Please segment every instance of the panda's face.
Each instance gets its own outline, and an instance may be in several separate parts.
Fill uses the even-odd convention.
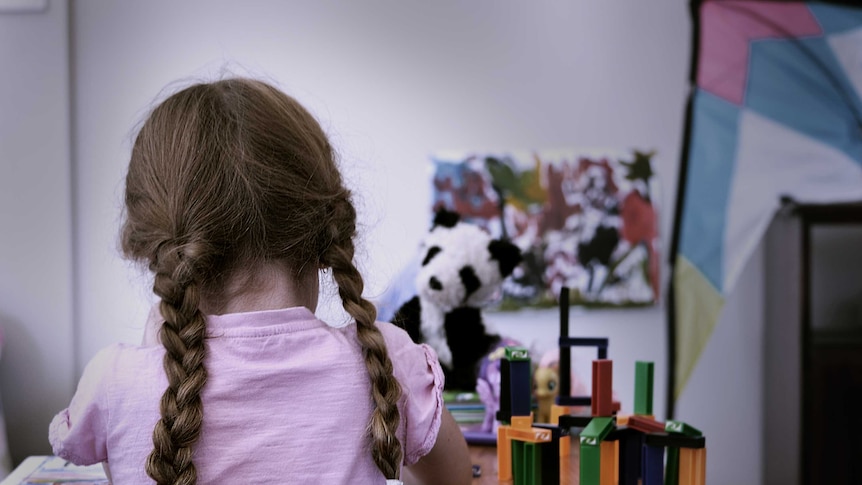
[[[501,274],[500,264],[491,251],[494,239],[476,225],[459,223],[452,227],[437,226],[424,239],[422,263],[417,275],[416,282],[419,296],[446,312],[461,306],[479,307],[487,303],[498,289],[505,275]]]

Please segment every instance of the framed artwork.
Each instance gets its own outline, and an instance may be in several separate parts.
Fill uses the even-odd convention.
[[[498,309],[503,311],[529,307],[556,307],[560,287],[566,286],[572,289],[571,304],[592,307],[654,306],[659,297],[659,242],[657,210],[654,202],[656,186],[652,163],[653,152],[640,151],[622,152],[572,150],[519,152],[442,152],[433,155],[432,212],[442,207],[458,212],[465,221],[479,225],[497,237],[507,238],[521,248],[525,260],[504,284]]]

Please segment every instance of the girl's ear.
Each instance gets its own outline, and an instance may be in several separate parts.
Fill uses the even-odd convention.
[[[489,252],[494,260],[498,261],[501,276],[505,277],[510,275],[514,269],[523,259],[520,249],[510,242],[498,239],[490,240],[488,247]]]

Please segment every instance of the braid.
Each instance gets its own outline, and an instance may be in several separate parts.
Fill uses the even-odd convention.
[[[161,418],[156,424],[153,434],[154,449],[149,455],[146,465],[147,474],[160,485],[194,485],[197,480],[197,471],[192,461],[194,444],[198,441],[202,424],[203,406],[200,394],[208,376],[204,366],[206,329],[204,317],[198,307],[200,299],[198,284],[193,279],[191,258],[184,258],[178,251],[168,252],[162,251],[152,268],[155,273],[154,293],[162,298],[160,309],[165,320],[160,337],[166,352],[162,363],[168,379],[168,386],[161,398],[160,407]]]
[[[389,357],[383,336],[375,324],[376,310],[373,304],[361,296],[364,285],[361,275],[353,263],[354,249],[352,238],[342,238],[334,237],[332,245],[327,248],[323,261],[331,267],[345,311],[356,320],[358,339],[362,347],[366,367],[370,376],[372,397],[375,404],[369,426],[372,443],[371,451],[374,462],[386,478],[397,478],[402,460],[403,451],[395,433],[401,421],[397,403],[401,395],[401,388],[394,376],[392,363]]]

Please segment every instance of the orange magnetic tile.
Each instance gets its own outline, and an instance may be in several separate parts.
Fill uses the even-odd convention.
[[[511,416],[511,429],[528,429],[532,428],[533,423],[532,414],[528,416]]]
[[[678,485],[704,485],[705,481],[705,459],[706,455],[705,448],[694,449],[688,448],[679,448],[679,470]]]
[[[508,434],[510,427],[505,425],[499,425],[497,432],[497,453],[498,477],[500,481],[507,481],[512,479],[511,443]]]
[[[600,485],[616,485],[615,476],[615,472],[618,468],[616,460],[615,447],[615,442],[604,441],[601,443],[600,474]]]
[[[550,429],[540,428],[521,429],[513,428],[508,431],[509,439],[532,443],[539,443],[550,442],[552,439],[552,433]]]
[[[559,425],[559,417],[563,415],[571,414],[571,408],[568,406],[564,406],[556,404],[552,404],[550,414],[550,423],[554,425]]]

